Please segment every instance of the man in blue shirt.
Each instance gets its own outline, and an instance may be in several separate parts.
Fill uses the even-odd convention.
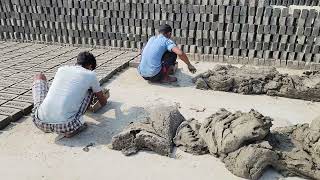
[[[190,72],[195,73],[196,69],[190,62],[188,58],[184,52],[178,48],[176,44],[170,39],[172,35],[172,29],[169,25],[165,24],[160,26],[159,31],[159,35],[151,37],[144,48],[142,52],[140,66],[139,64],[138,70],[141,76],[146,80],[153,82],[173,82],[177,81],[177,78],[169,75],[173,70],[177,62],[176,63],[177,55],[184,62],[186,63]]]

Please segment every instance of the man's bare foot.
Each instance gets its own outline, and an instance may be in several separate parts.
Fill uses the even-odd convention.
[[[85,123],[76,130],[71,133],[67,133],[63,135],[65,136],[63,137],[70,138],[78,134],[87,128],[88,125]]]
[[[170,83],[178,81],[177,80],[177,78],[172,76],[169,76],[161,80],[161,83]]]

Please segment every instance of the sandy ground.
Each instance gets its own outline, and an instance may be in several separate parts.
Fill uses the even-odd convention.
[[[171,158],[165,157],[149,152],[142,152],[130,157],[126,157],[119,152],[108,149],[107,145],[111,142],[111,137],[120,131],[130,122],[138,120],[146,115],[145,107],[151,106],[158,103],[179,105],[181,113],[187,118],[195,118],[202,120],[220,108],[225,108],[232,111],[240,110],[245,111],[255,108],[260,112],[273,118],[275,126],[282,126],[299,123],[309,122],[319,114],[320,103],[313,103],[304,101],[264,96],[252,96],[221,92],[196,90],[191,81],[191,74],[186,71],[186,67],[182,66],[177,75],[179,82],[174,86],[150,84],[144,81],[138,76],[136,69],[129,68],[103,86],[111,89],[111,97],[107,106],[96,114],[88,114],[85,119],[89,122],[89,129],[71,139],[62,139],[54,134],[44,134],[33,125],[30,117],[25,118],[16,124],[11,126],[0,132],[0,179],[8,180],[25,179],[35,180],[39,179],[52,180],[108,179],[115,180],[125,179],[140,180],[192,180],[196,179],[207,180],[220,180],[241,179],[231,174],[218,159],[208,155],[194,156],[183,152],[178,149]],[[270,180],[282,178],[270,169],[261,179]],[[195,65],[201,73],[214,65],[213,64],[199,63]],[[94,146],[89,148],[89,152],[83,151],[84,146],[94,142]],[[206,108],[205,112],[197,112],[192,109],[201,109]],[[302,73],[299,71],[290,71],[290,73]]]

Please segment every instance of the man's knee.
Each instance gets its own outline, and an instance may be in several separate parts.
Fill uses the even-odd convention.
[[[175,53],[167,51],[163,56],[162,59],[163,64],[166,66],[171,66],[175,65],[177,59],[177,55]]]
[[[35,75],[34,80],[45,80],[46,81],[47,80],[45,75],[43,73],[39,73]]]

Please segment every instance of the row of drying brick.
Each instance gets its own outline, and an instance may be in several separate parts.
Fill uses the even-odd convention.
[[[212,53],[198,53],[194,50],[195,48],[191,50],[192,54],[196,54],[211,55],[211,56],[218,55],[223,56],[223,55],[236,57],[253,58],[273,59],[276,60],[300,61],[307,62],[319,63],[320,61],[320,54],[318,53],[314,54],[310,53],[298,52],[293,52],[274,50],[273,51],[267,50],[251,50],[235,48],[227,48],[221,47],[217,48],[209,48],[204,50]],[[182,50],[186,47],[182,46]]]
[[[3,0],[2,2],[5,4],[11,1],[13,5],[22,5],[29,6],[27,5],[50,7],[57,7],[80,8],[88,8],[97,9],[104,8],[108,7],[117,10],[126,10],[126,4],[132,3],[137,4],[142,4],[141,7],[144,4],[148,4],[153,3],[161,5],[175,5],[177,4],[185,6],[192,5],[197,5],[201,6],[206,5],[238,5],[245,6],[243,5],[255,6],[278,5],[288,6],[293,5],[298,5],[315,6],[319,5],[319,0],[93,0],[89,1],[85,0]],[[7,7],[10,8],[10,6]]]
[[[259,54],[274,54],[272,55],[267,55],[268,57],[272,57],[276,59],[281,58],[281,59],[286,58],[290,60],[319,62],[319,45],[311,45],[307,43],[303,44],[296,43],[292,44],[291,43],[273,42],[266,42],[262,41],[254,42],[243,41],[219,40],[210,41],[211,46],[196,46],[201,41],[202,45],[205,43],[205,40],[200,40],[197,40],[196,45],[178,45],[186,52],[208,54],[217,54],[217,52],[221,52],[226,53],[226,55],[232,54],[237,55],[237,53],[229,53],[232,52],[239,52],[240,50],[243,52],[253,52],[251,53],[243,53],[241,54],[253,55],[259,58]],[[92,45],[108,45],[124,47],[128,48],[131,47],[136,47],[141,48],[143,43],[134,41],[109,40],[100,40],[95,42],[92,38]],[[70,43],[69,41],[65,41],[61,39],[60,43]],[[311,40],[307,40],[308,43]],[[102,42],[104,44],[98,44]],[[273,38],[269,39],[272,40]]]
[[[221,13],[215,17],[214,13],[212,13],[213,17],[210,19],[204,18],[203,23],[200,14],[195,14],[189,13],[185,14],[172,14],[168,20],[166,15],[156,20],[148,17],[144,19],[130,15],[126,18],[122,18],[116,15],[112,17],[104,16],[91,16],[55,15],[60,18],[52,19],[40,12],[36,13],[24,13],[10,12],[18,15],[18,18],[9,12],[4,12],[0,13],[2,31],[37,34],[41,33],[45,34],[73,36],[77,37],[83,35],[90,36],[92,35],[101,38],[106,38],[107,36],[101,33],[107,32],[114,33],[119,30],[124,29],[123,33],[143,34],[153,35],[155,29],[162,23],[169,23],[176,29],[180,29],[185,31],[190,30],[211,30],[216,31],[219,27],[228,25],[229,24],[239,24],[238,26],[247,24],[252,25],[263,25],[274,31],[279,30],[281,32],[285,31],[287,25],[289,29],[295,29],[295,27],[299,28],[299,32],[303,31],[303,29],[314,29],[313,31],[319,30],[320,22],[320,17],[319,12],[313,9],[309,10],[305,9],[294,9],[293,13],[289,15],[289,9],[287,8],[279,9],[281,8],[261,7],[259,8],[251,7],[248,15],[239,16],[234,14],[233,10],[240,12],[240,6],[217,6],[218,11],[217,14]],[[246,12],[247,8],[241,7]],[[136,28],[129,28],[133,26]]]
[[[294,69],[315,70],[320,70],[320,65],[319,63],[311,62],[300,61],[283,59],[277,59],[267,58],[261,57],[263,58],[258,58],[256,57],[252,58],[245,56],[222,55],[204,54],[188,54],[189,59],[195,61],[216,62],[220,63],[237,64],[249,65],[264,66],[269,66],[287,68]]]
[[[235,54],[240,51],[241,55],[245,54],[259,58],[264,54],[265,58],[275,57],[292,59],[317,62],[319,45],[319,35],[320,17],[319,12],[314,9],[295,9],[291,12],[286,8],[274,8],[270,6],[265,6],[267,1],[258,1],[258,7],[247,4],[240,6],[240,2],[235,5],[217,3],[197,5],[193,4],[172,4],[152,2],[147,3],[119,1],[68,1],[69,4],[63,7],[55,6],[50,7],[24,3],[14,0],[12,6],[2,6],[0,15],[6,17],[1,19],[0,34],[1,39],[13,39],[29,41],[36,41],[75,44],[85,44],[107,46],[115,46],[127,48],[142,48],[143,44],[154,34],[156,27],[163,23],[168,23],[174,27],[175,40],[186,52],[212,54],[224,52],[226,55]],[[84,3],[84,7],[73,6],[78,3]],[[57,21],[51,21],[52,13]],[[152,14],[159,19],[157,20],[152,19]],[[103,16],[89,16],[98,14]],[[160,12],[156,7],[162,8]],[[147,16],[149,19],[141,19]],[[99,7],[94,6],[95,2]]]
[[[222,6],[227,15],[218,15],[218,19],[214,17],[208,22],[206,18],[203,23],[200,19],[196,19],[189,13],[185,15],[181,14],[180,15],[174,14],[168,19],[161,17],[161,20],[153,20],[149,18],[145,19],[133,18],[119,18],[100,16],[76,16],[62,15],[57,19],[50,20],[43,14],[34,14],[25,20],[21,20],[4,13],[1,23],[1,31],[8,32],[13,32],[31,34],[44,34],[56,36],[86,37],[111,39],[116,37],[115,33],[119,31],[124,34],[132,34],[136,36],[141,34],[150,36],[154,34],[155,29],[161,24],[166,23],[171,24],[176,30],[181,30],[183,34],[189,35],[208,34],[208,31],[215,31],[219,30],[230,29],[229,26],[234,24],[235,32],[239,32],[240,26],[246,27],[248,25],[252,25],[254,30],[256,25],[257,33],[285,33],[292,34],[297,33],[298,35],[303,34],[307,35],[319,31],[320,21],[320,16],[317,10],[295,9],[292,14],[288,14],[288,8],[281,9],[268,7],[266,8],[257,8],[256,15],[254,15],[256,7],[248,8],[253,8],[253,16],[243,16],[231,15],[233,8]],[[44,17],[41,22],[37,17]],[[25,13],[17,13],[22,16]],[[227,13],[229,8],[231,13]],[[192,14],[196,16],[201,14]],[[200,31],[196,33],[191,31]]]
[[[157,20],[180,21],[188,21],[203,22],[212,21],[216,19],[227,20],[234,16],[242,20],[244,16],[253,17],[262,17],[266,18],[281,17],[290,17],[290,8],[284,7],[277,7],[269,6],[261,7],[239,6],[232,6],[215,5],[211,6],[204,6],[203,10],[198,12],[196,11],[188,10],[182,11],[178,10],[170,12],[163,8],[156,11],[148,9],[145,11],[137,11],[136,9],[132,9],[121,11],[105,9],[98,10],[69,8],[50,7],[16,6],[11,11],[5,11],[3,6],[0,6],[0,18],[10,18],[20,20],[29,20],[44,21],[46,20],[71,23],[69,22],[76,22],[86,24],[104,24],[109,25],[106,18],[110,18],[111,24],[120,23],[116,25],[122,25],[120,20],[122,19],[126,20],[132,18]],[[317,14],[317,8],[293,8],[292,18],[309,19],[314,19]],[[148,6],[160,5],[158,4],[144,4]],[[190,5],[190,10],[198,6]]]

